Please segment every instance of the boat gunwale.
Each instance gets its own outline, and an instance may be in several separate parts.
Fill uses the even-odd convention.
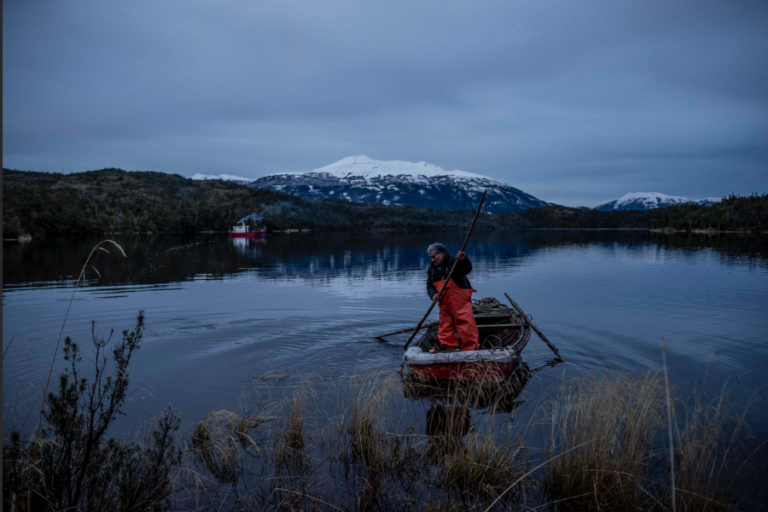
[[[520,327],[508,328],[499,328],[518,331],[516,339],[507,345],[469,351],[460,352],[440,351],[433,354],[424,348],[431,345],[431,341],[437,334],[437,329],[433,327],[428,329],[414,344],[412,348],[417,348],[421,350],[420,359],[424,358],[428,361],[410,362],[406,359],[407,353],[403,356],[404,363],[410,367],[412,365],[421,366],[448,365],[460,363],[471,365],[487,363],[500,363],[500,361],[489,358],[487,361],[482,359],[475,361],[444,361],[444,356],[450,354],[478,354],[491,356],[496,351],[504,351],[509,353],[509,363],[513,362],[515,358],[519,359],[522,351],[527,345],[530,339],[532,329],[516,311],[509,309],[509,315],[500,313],[496,314],[479,313],[474,315],[475,319],[487,319],[496,318],[513,322],[523,322]],[[431,355],[435,357],[435,362],[428,362]],[[485,326],[494,325],[490,323],[481,323]]]

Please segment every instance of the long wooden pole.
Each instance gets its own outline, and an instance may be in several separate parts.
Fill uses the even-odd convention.
[[[422,325],[429,315],[441,296],[442,292],[446,287],[452,276],[457,266],[459,260],[456,258],[453,266],[443,285],[438,293],[438,300],[433,300],[427,312],[418,324],[415,330],[404,346],[406,350]],[[487,192],[487,190],[484,190],[481,200],[479,204],[474,218],[468,233],[462,246],[460,252],[464,251],[466,247],[482,208]]]
[[[556,346],[549,341],[546,337],[530,319],[523,311],[520,307],[509,295],[505,293],[505,295],[511,304],[518,312],[523,318],[523,321],[532,327],[532,328],[545,343],[555,354],[556,356],[564,362],[565,361],[560,355],[558,350]]]

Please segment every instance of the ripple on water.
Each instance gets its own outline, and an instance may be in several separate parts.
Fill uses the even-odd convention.
[[[348,380],[367,367],[394,373],[400,367],[403,336],[392,336],[389,343],[379,343],[366,337],[414,325],[430,305],[425,292],[426,246],[436,235],[318,234],[297,236],[279,235],[257,245],[233,245],[228,238],[212,236],[196,242],[176,237],[151,237],[117,241],[130,249],[125,259],[99,256],[100,279],[89,277],[76,294],[64,334],[84,343],[90,338],[90,320],[96,320],[100,333],[132,327],[137,310],[146,310],[146,338],[131,367],[133,382],[153,392],[140,392],[148,409],[157,410],[167,403],[177,404],[188,420],[239,402],[238,397],[252,386],[252,377],[282,370],[293,377],[270,383],[271,388],[295,389],[297,375],[325,374]],[[474,264],[471,280],[480,297],[512,295],[565,354],[569,365],[538,372],[529,388],[540,392],[564,370],[573,374],[604,365],[634,371],[659,367],[661,336],[665,336],[671,367],[679,381],[700,378],[707,372],[713,383],[737,374],[754,389],[766,384],[763,367],[767,359],[768,266],[760,248],[748,241],[660,236],[645,232],[479,232],[467,251]],[[33,352],[15,353],[4,363],[4,388],[38,389],[45,382],[58,334],[74,285],[73,273],[80,269],[93,240],[72,238],[56,244],[4,245],[4,344],[15,336],[24,336]],[[534,337],[523,355],[533,368],[551,358],[548,349]],[[454,248],[462,244],[464,233],[439,233],[443,242]],[[27,269],[25,261],[44,262]],[[54,374],[63,369],[60,356]]]

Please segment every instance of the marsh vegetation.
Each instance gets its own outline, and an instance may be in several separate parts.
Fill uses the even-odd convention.
[[[747,416],[752,406],[730,402],[728,386],[717,396],[708,396],[700,389],[668,388],[661,370],[639,374],[594,371],[575,378],[566,375],[538,406],[534,420],[517,426],[514,414],[529,375],[525,367],[504,382],[442,384],[420,381],[405,373],[367,371],[346,382],[306,378],[289,398],[251,397],[238,411],[216,410],[189,428],[180,429],[179,417],[171,408],[164,411],[135,439],[127,441],[109,436],[109,426],[118,421],[129,387],[128,365],[142,342],[144,317],[140,312],[134,330],[125,330],[116,345],[94,335],[90,352],[67,337],[63,354],[68,365],[56,389],[48,394],[39,427],[14,431],[4,441],[4,504],[6,510],[498,510],[672,510],[704,511],[752,509],[757,491],[746,484],[758,481],[755,466],[749,463]],[[406,410],[413,399],[431,403],[423,422],[412,422]],[[87,379],[81,367],[85,358],[94,366]]]

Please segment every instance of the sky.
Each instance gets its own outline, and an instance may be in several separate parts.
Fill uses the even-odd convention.
[[[3,1],[3,168],[69,173],[111,167],[182,174],[230,174],[254,178],[274,173],[310,171],[351,155],[363,154],[378,160],[426,161],[449,170],[465,170],[498,179],[547,201],[574,206],[593,206],[635,191],[654,191],[693,198],[768,192],[768,6],[764,0],[565,1],[517,0],[475,2],[390,0],[384,2],[318,1],[46,1]]]

